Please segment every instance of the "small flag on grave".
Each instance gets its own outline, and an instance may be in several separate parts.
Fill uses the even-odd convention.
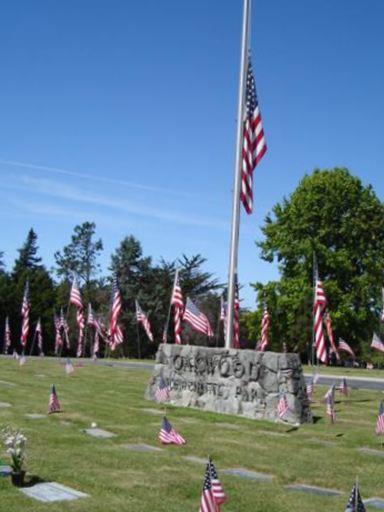
[[[329,392],[326,396],[326,414],[329,416],[331,423],[335,423],[336,419],[334,407],[334,396],[333,392]]]
[[[184,438],[176,432],[176,430],[172,427],[170,423],[165,416],[163,417],[159,433],[158,438],[163,444],[170,444],[183,445],[187,443]]]
[[[286,395],[284,394],[280,397],[277,408],[279,418],[282,419],[283,419],[289,410],[289,407]]]
[[[346,379],[347,378],[343,377],[339,389],[340,392],[346,396],[348,396],[349,392],[349,390]]]
[[[59,412],[61,410],[59,401],[57,395],[56,390],[54,385],[52,385],[50,396],[49,398],[48,411],[49,414]]]
[[[361,498],[357,484],[355,483],[353,486],[348,502],[345,512],[365,512],[366,510]]]
[[[378,415],[376,423],[375,431],[377,435],[383,435],[384,433],[384,403],[382,400],[380,403]]]
[[[65,364],[65,371],[67,375],[69,375],[74,372],[74,368],[72,364],[70,359],[68,357]]]
[[[155,391],[155,398],[157,402],[161,403],[166,402],[169,400],[170,396],[169,389],[163,377],[164,376],[161,376],[159,382],[159,383]]]
[[[313,379],[311,376],[308,381],[306,385],[306,391],[308,399],[311,400],[312,398],[314,386]]]
[[[209,459],[206,468],[200,505],[199,512],[220,512],[220,506],[226,502],[228,498],[223,489],[220,481],[218,477],[216,469],[211,459]]]
[[[22,354],[19,358],[19,365],[22,366],[26,364],[27,360],[24,354]]]

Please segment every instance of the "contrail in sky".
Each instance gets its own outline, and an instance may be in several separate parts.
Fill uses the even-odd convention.
[[[58,168],[39,165],[11,160],[0,159],[0,165],[5,165],[50,173],[70,176],[99,182],[119,185],[140,190],[153,192],[173,195],[181,197],[185,197],[196,198],[196,195],[175,191],[168,188],[154,187],[124,180],[93,175],[89,173],[85,173]]]

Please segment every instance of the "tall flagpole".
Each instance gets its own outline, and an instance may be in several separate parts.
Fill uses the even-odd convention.
[[[247,53],[250,12],[250,6],[251,0],[244,0],[243,9],[243,18],[241,48],[240,72],[239,77],[239,92],[238,101],[237,124],[236,150],[235,171],[233,191],[232,219],[229,262],[228,283],[227,324],[225,342],[225,348],[232,348],[234,312],[235,288],[235,275],[237,271],[238,250],[240,215],[240,202],[241,180],[242,158],[243,120],[243,115],[247,66]]]

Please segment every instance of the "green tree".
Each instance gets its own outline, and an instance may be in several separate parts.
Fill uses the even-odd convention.
[[[336,168],[331,170],[317,170],[311,175],[306,175],[291,196],[273,207],[272,214],[266,217],[262,230],[264,239],[258,243],[263,259],[270,262],[277,261],[281,277],[279,281],[253,285],[258,293],[259,304],[266,302],[271,314],[271,332],[272,346],[279,348],[283,341],[305,353],[310,344],[312,328],[312,271],[313,253],[316,254],[320,276],[324,283],[336,339],[340,336],[348,340],[358,353],[364,351],[374,329],[378,327],[378,313],[380,306],[380,293],[383,280],[384,256],[384,207],[370,186],[364,186],[358,178],[351,175],[347,169]],[[248,327],[259,332],[260,312],[248,318]]]
[[[8,282],[8,290],[6,308],[6,312],[10,317],[11,328],[13,335],[13,341],[16,347],[20,350],[19,337],[21,329],[21,323],[20,310],[26,281],[29,280],[30,316],[30,334],[28,338],[29,342],[27,346],[27,351],[29,350],[37,320],[41,317],[42,326],[44,334],[46,352],[51,352],[53,345],[53,336],[52,315],[55,302],[55,292],[53,280],[45,267],[42,263],[42,258],[38,255],[37,236],[33,229],[30,229],[25,242],[19,250],[19,256],[15,261],[10,280]]]
[[[71,237],[71,242],[64,247],[62,251],[58,251],[54,254],[56,265],[56,272],[58,276],[64,278],[67,282],[72,281],[74,275],[78,276],[85,285],[85,299],[89,300],[91,294],[94,281],[100,270],[100,266],[97,259],[103,249],[102,239],[95,240],[96,225],[92,222],[84,222],[83,224],[75,226],[73,235]]]

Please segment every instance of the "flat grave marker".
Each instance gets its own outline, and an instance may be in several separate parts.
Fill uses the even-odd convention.
[[[187,460],[187,461],[199,464],[207,464],[207,459],[191,455],[192,456],[183,456],[183,459]]]
[[[33,486],[19,489],[27,496],[42,502],[69,501],[75,500],[79,498],[83,498],[88,497],[88,495],[79,491],[70,488],[55,482],[51,482],[47,483],[40,483]]]
[[[222,428],[232,430],[239,430],[243,428],[240,425],[228,423],[223,422],[219,422],[214,424],[219,428]]]
[[[25,416],[27,419],[31,419],[33,420],[46,418],[46,415],[37,413],[26,413]]]
[[[229,469],[225,469],[220,471],[221,474],[226,474],[240,477],[241,478],[267,482],[271,482],[275,476],[258,472],[257,472],[242,468],[231,468]]]
[[[8,381],[0,380],[0,385],[6,386],[7,387],[11,387],[16,385],[15,383],[9,382]]]
[[[142,411],[150,414],[165,415],[165,412],[161,410],[150,408],[140,408],[140,411]]]
[[[121,445],[122,447],[131,451],[140,452],[159,452],[163,451],[163,449],[158,447],[153,446],[142,443],[143,444],[140,443],[136,444],[125,444]]]
[[[0,465],[0,476],[4,477],[9,476],[10,476],[12,472],[12,468],[10,466],[6,465]]]
[[[5,402],[0,402],[0,408],[8,408],[13,406],[9,403]]]
[[[116,436],[117,435],[113,433],[99,428],[89,428],[84,430],[87,434],[96,438],[103,439],[108,439]]]
[[[361,453],[368,455],[376,456],[380,457],[384,457],[384,450],[380,450],[368,448],[366,447],[361,447],[363,448],[358,448],[358,451]]]
[[[384,500],[380,498],[374,497],[362,501],[365,504],[363,505],[367,505],[377,509],[384,510]]]
[[[285,489],[290,490],[308,493],[310,494],[322,496],[339,496],[345,494],[342,492],[337,490],[308,485],[306,484],[293,484],[284,486]]]

